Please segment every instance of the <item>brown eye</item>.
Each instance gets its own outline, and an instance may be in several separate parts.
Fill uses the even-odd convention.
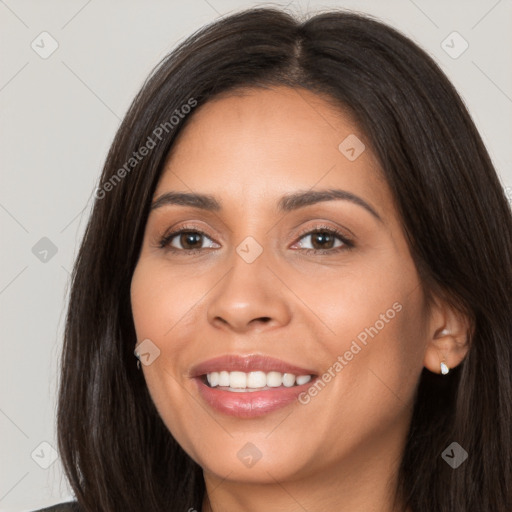
[[[299,242],[299,247],[307,252],[316,252],[314,251],[322,252],[322,251],[335,253],[337,251],[352,247],[353,245],[350,241],[340,233],[330,228],[317,228],[302,235]]]
[[[200,248],[202,244],[202,234],[195,232],[183,232],[176,237],[183,249],[193,249]]]
[[[311,236],[312,245],[314,249],[329,249],[333,248],[335,243],[336,237],[329,233],[325,232],[316,232],[308,236]]]
[[[160,247],[169,249],[170,250],[178,252],[193,252],[215,247],[215,243],[204,233],[200,231],[188,229],[181,229],[165,236],[160,242]],[[205,247],[203,247],[204,242],[209,240],[209,244]]]

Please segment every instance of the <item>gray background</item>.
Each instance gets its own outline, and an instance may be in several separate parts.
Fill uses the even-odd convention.
[[[25,511],[67,499],[70,495],[58,458],[54,461],[57,370],[62,337],[69,275],[91,206],[91,199],[108,147],[129,103],[154,65],[180,41],[205,24],[231,12],[263,2],[220,0],[163,1],[103,0],[42,1],[0,0],[2,63],[0,74],[1,148],[0,228],[2,237],[0,275],[1,346],[0,371],[0,430],[1,434],[0,511]],[[403,31],[433,55],[462,95],[486,143],[506,190],[512,199],[512,0],[434,1],[421,0],[304,2],[298,1],[273,2],[300,14],[334,6],[371,13]],[[59,48],[44,60],[39,54],[50,51],[53,37]],[[454,58],[463,49],[464,41],[451,35],[456,30],[469,45],[465,52]]]

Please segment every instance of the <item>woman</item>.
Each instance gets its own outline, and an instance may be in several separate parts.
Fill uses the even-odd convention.
[[[58,423],[60,454],[78,502],[61,510],[105,511],[338,510],[365,511],[510,511],[512,506],[512,328],[510,323],[512,279],[512,221],[510,208],[484,145],[460,97],[432,59],[399,32],[366,16],[333,11],[299,22],[281,10],[255,9],[229,16],[197,32],[163,60],[136,97],[117,134],[105,164],[94,207],[74,270],[63,354]]]

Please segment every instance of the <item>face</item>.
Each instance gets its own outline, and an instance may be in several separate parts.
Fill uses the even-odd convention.
[[[269,89],[253,89],[209,102],[196,110],[175,145],[157,186],[131,288],[132,309],[146,383],[162,419],[176,440],[207,474],[238,481],[265,482],[318,477],[328,471],[351,472],[379,454],[379,460],[395,460],[407,431],[416,384],[423,366],[428,319],[424,297],[391,194],[366,139],[352,119],[312,92],[281,87]]]

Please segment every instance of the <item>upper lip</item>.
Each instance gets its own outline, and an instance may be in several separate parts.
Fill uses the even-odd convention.
[[[279,359],[264,355],[247,355],[229,354],[210,359],[193,366],[190,372],[190,377],[198,377],[212,372],[227,371],[240,371],[244,372],[259,371],[267,372],[274,371],[299,375],[315,375],[315,372],[309,369],[296,366]]]

